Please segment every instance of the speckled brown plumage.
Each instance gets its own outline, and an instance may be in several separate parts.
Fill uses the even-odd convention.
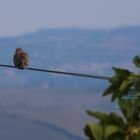
[[[28,55],[27,53],[22,50],[24,49],[18,48],[17,48],[14,55],[13,59],[15,66],[19,68],[19,69],[23,69],[27,67],[29,62]]]

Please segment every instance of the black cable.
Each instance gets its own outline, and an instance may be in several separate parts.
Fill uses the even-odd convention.
[[[86,74],[80,73],[75,73],[60,71],[51,70],[45,69],[31,68],[25,68],[25,70],[40,71],[42,72],[53,73],[67,75],[76,76],[88,78],[91,78],[104,80],[108,80],[112,77],[99,76]],[[2,67],[17,68],[16,66],[7,65],[1,64],[0,65]]]

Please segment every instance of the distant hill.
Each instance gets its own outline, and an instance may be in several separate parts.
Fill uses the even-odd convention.
[[[72,72],[80,72],[84,73],[100,75],[104,75],[108,76],[113,74],[111,69],[112,65],[119,66],[126,68],[130,67],[133,71],[133,66],[131,62],[132,58],[136,55],[140,55],[140,26],[135,26],[131,27],[122,27],[114,29],[106,30],[83,29],[77,28],[71,28],[49,29],[43,29],[39,31],[19,36],[11,37],[0,38],[0,64],[13,64],[12,57],[16,47],[21,47],[25,49],[28,53],[30,57],[30,67],[36,67],[67,71]],[[34,72],[29,72],[23,71],[21,74],[21,71],[10,69],[1,68],[0,73],[1,77],[0,82],[1,82],[0,86],[4,87],[11,86],[11,87],[18,86],[39,86],[43,88],[47,88],[50,86],[70,85],[75,86],[87,85],[92,83],[92,80],[87,80],[60,76],[55,75],[45,74]],[[96,84],[101,81],[95,82]]]

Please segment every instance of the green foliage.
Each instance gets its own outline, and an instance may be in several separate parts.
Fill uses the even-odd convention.
[[[108,114],[100,112],[94,111],[87,111],[87,114],[97,119],[99,123],[95,123],[91,122],[86,125],[84,129],[85,133],[88,137],[91,140],[140,140],[140,74],[136,74],[128,70],[119,68],[113,67],[115,74],[109,81],[110,82],[110,86],[104,91],[103,96],[111,95],[111,101],[113,101],[117,100],[118,103],[120,107],[123,117],[120,116],[112,112]],[[125,96],[129,95],[128,94],[132,89],[135,90],[137,97],[138,98],[134,100],[130,99],[126,100],[121,97]],[[136,66],[140,68],[140,57],[136,56],[133,61]]]
[[[133,60],[134,64],[139,68],[140,68],[140,57],[136,56],[135,56]]]
[[[99,124],[95,124],[91,122],[89,123],[88,123],[85,129],[85,131],[86,135],[90,137],[91,140],[98,140],[103,139],[103,133],[104,135],[103,130],[103,126]]]
[[[89,115],[94,117],[100,120],[100,122],[98,123],[105,125],[103,126],[112,125],[124,126],[124,122],[122,118],[119,116],[113,113],[108,114],[110,115],[100,112],[87,111],[87,112]]]
[[[105,127],[101,124],[95,124],[91,122],[87,124],[85,128],[85,132],[86,134],[90,139],[91,140],[112,140],[112,137],[113,139],[114,140],[119,140],[124,139],[125,136],[125,132],[124,134],[123,130],[120,129],[120,127],[113,125],[109,125]],[[115,139],[113,137],[114,134],[115,135]]]
[[[128,123],[132,125],[138,125],[136,124],[140,125],[140,100],[139,98],[135,100],[132,100],[130,99],[126,101],[127,100],[121,99],[119,101],[119,105],[122,107],[120,108],[122,113],[123,113],[123,115]]]
[[[113,69],[115,72],[115,76],[112,77],[109,82],[112,84],[107,88],[103,94],[103,96],[105,96],[111,94],[112,94],[112,101],[116,100],[119,96],[119,98],[128,93],[128,92],[133,84],[133,83],[132,79],[130,82],[129,78],[132,77],[133,73],[125,69],[121,69],[119,68],[113,67]]]

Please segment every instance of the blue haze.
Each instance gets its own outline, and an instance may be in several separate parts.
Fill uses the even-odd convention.
[[[85,125],[91,118],[87,116],[85,110],[90,109],[99,111],[112,112],[110,111],[119,112],[115,107],[115,102],[113,105],[109,100],[109,98],[102,98],[102,94],[104,90],[108,85],[108,81],[94,79],[90,79],[59,75],[14,69],[4,68],[0,67],[0,74],[1,75],[0,82],[0,120],[1,126],[0,139],[8,140],[17,138],[18,139],[36,139],[41,140],[49,138],[52,140],[58,139],[65,140],[86,139],[83,130]],[[65,28],[44,29],[19,36],[11,37],[4,37],[0,38],[0,64],[8,64],[13,65],[13,55],[16,47],[22,47],[29,55],[30,60],[29,67],[44,68],[72,72],[84,73],[97,75],[110,76],[114,74],[111,68],[113,66],[128,68],[133,71],[137,71],[132,63],[132,58],[140,53],[139,45],[140,46],[140,26],[128,26],[126,27],[122,27],[110,29],[97,29]]]

